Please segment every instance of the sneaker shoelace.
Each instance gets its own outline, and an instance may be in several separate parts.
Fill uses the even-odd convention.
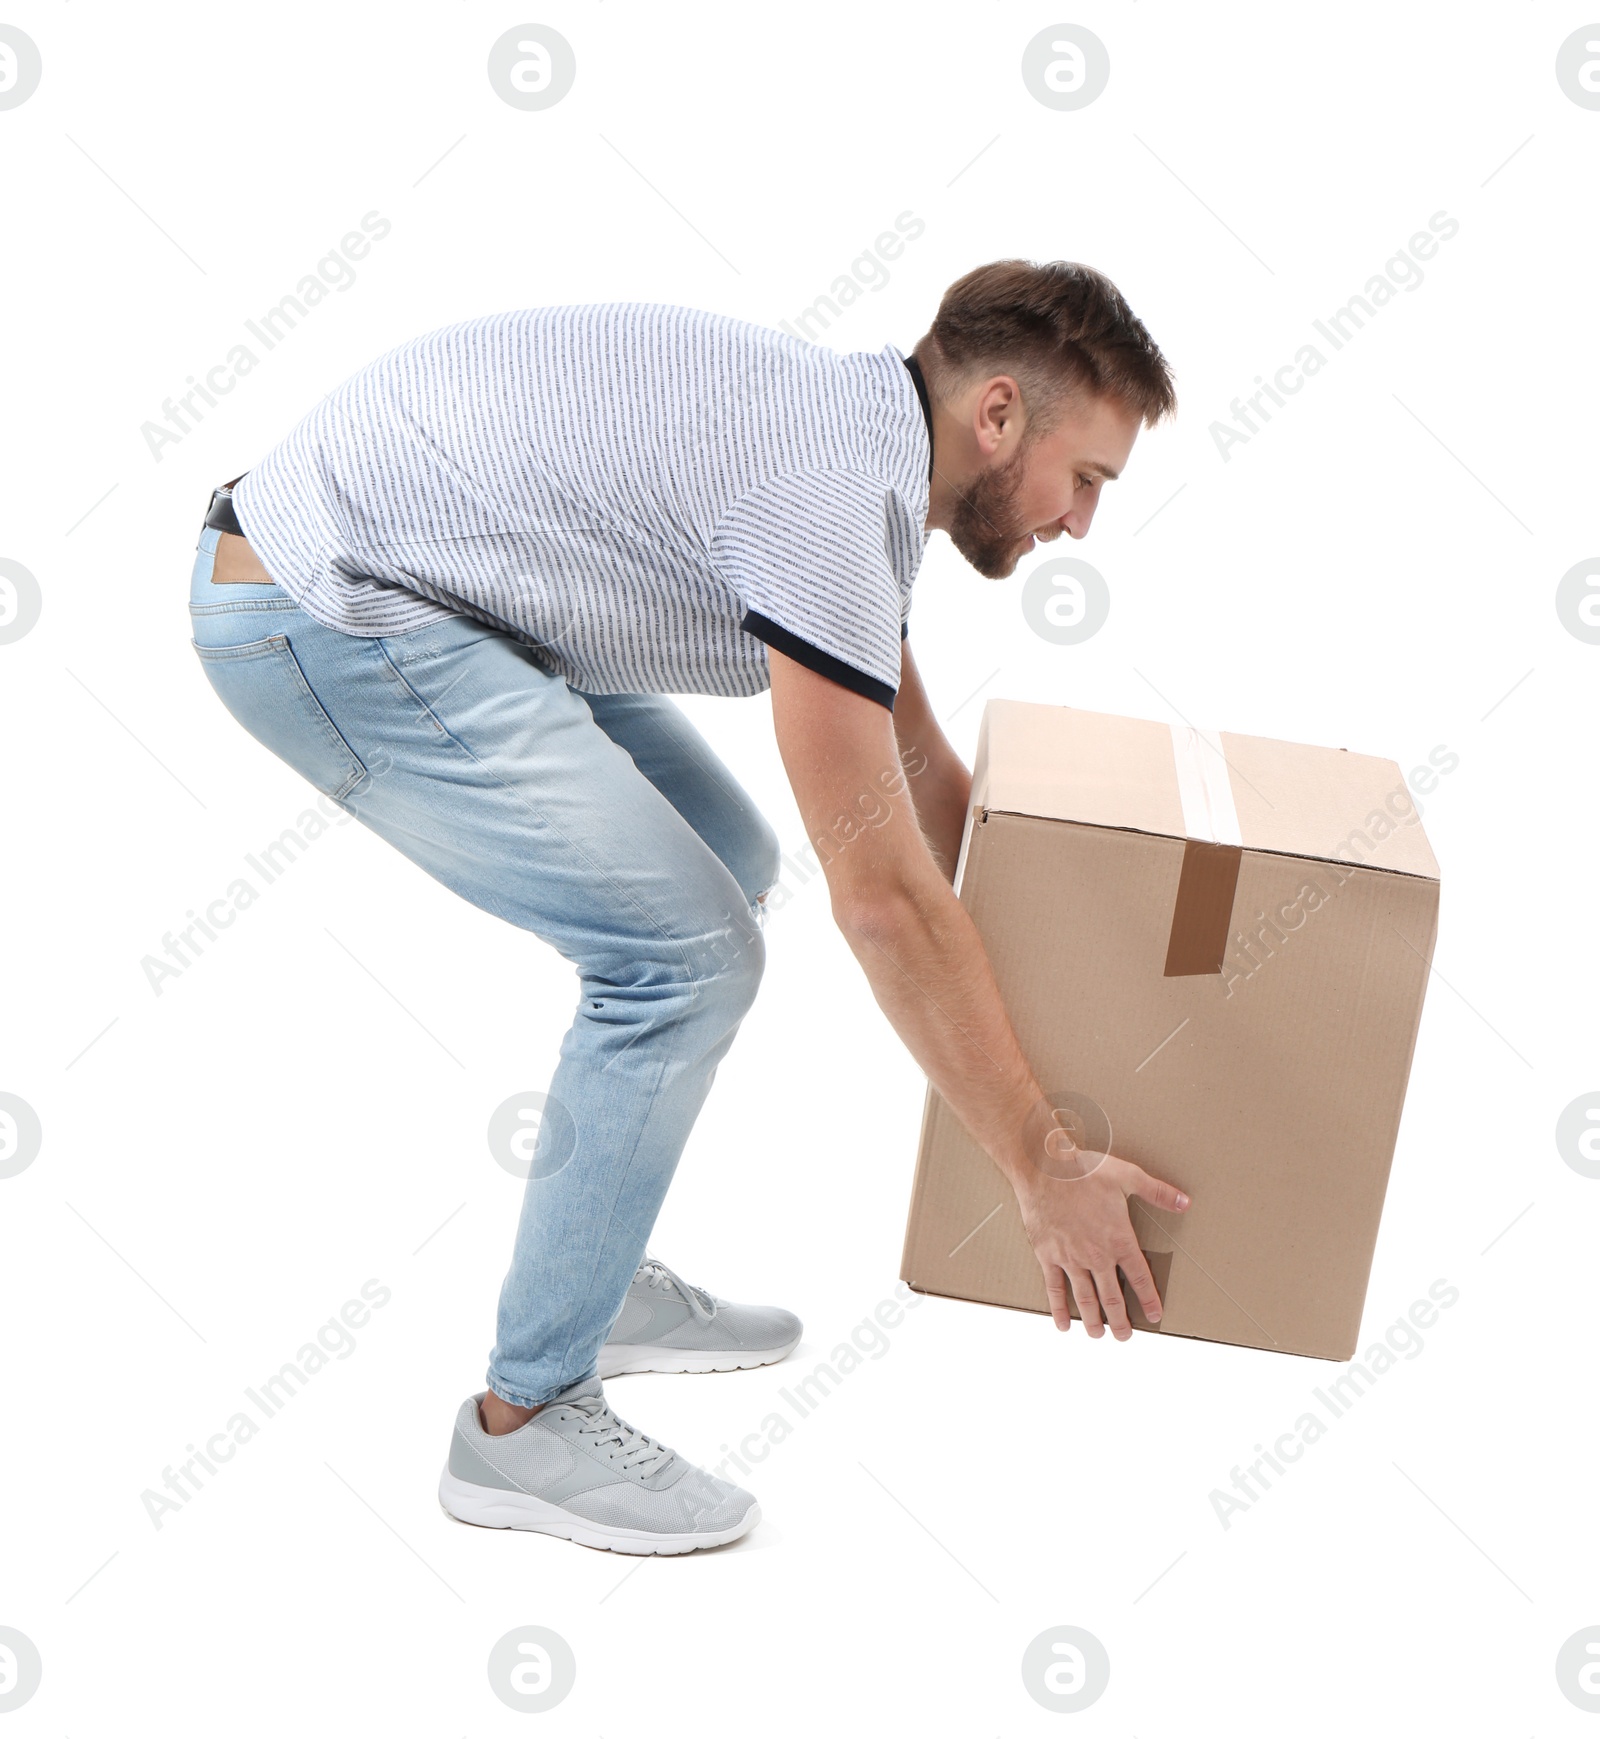
[[[647,1255],[638,1272],[638,1277],[644,1278],[649,1286],[665,1285],[676,1288],[698,1320],[709,1323],[714,1316],[717,1308],[715,1299],[703,1289],[685,1282],[663,1262]]]
[[[618,1461],[625,1470],[635,1473],[654,1472],[674,1459],[675,1452],[630,1425],[614,1413],[601,1394],[562,1403],[575,1411],[588,1415],[590,1422],[579,1427],[579,1437],[595,1436],[598,1447],[609,1449],[608,1459]]]

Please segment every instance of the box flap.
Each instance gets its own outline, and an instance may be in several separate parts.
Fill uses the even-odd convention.
[[[1216,754],[1199,734],[1163,723],[1008,699],[986,704],[974,772],[973,803],[997,811],[1184,838],[1197,836],[1186,820],[1179,761],[1184,756]],[[1386,758],[1223,731],[1214,735],[1227,766],[1200,768],[1207,780],[1226,782],[1244,849],[1347,862],[1437,880],[1440,872],[1398,765]]]

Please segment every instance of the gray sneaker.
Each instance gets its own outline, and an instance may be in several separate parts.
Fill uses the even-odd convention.
[[[589,1378],[563,1391],[516,1431],[492,1436],[480,1422],[481,1393],[462,1402],[438,1492],[441,1505],[453,1518],[480,1526],[523,1529],[556,1535],[591,1547],[632,1554],[680,1554],[733,1541],[755,1526],[761,1515],[754,1495],[706,1472],[621,1420],[606,1403],[599,1378]]]
[[[803,1329],[799,1317],[778,1307],[733,1304],[683,1280],[665,1264],[647,1255],[637,1270],[623,1308],[598,1356],[598,1373],[602,1379],[633,1372],[696,1373],[752,1368],[780,1361],[798,1344]]]

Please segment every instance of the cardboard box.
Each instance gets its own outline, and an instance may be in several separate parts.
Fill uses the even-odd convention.
[[[1192,1196],[1183,1216],[1129,1204],[1164,1305],[1154,1330],[1123,1287],[1137,1328],[1336,1360],[1353,1356],[1434,946],[1440,873],[1396,763],[1346,751],[998,699],[983,719],[957,889],[985,944],[1021,1045],[1061,1122],[1083,1146],[1133,1160]],[[939,1097],[929,1092],[900,1274],[915,1290],[1045,1312],[1044,1282],[1007,1180]]]

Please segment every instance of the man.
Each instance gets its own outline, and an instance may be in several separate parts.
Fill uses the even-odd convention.
[[[776,743],[825,867],[834,917],[899,1036],[1015,1189],[1059,1329],[1069,1327],[1068,1287],[1090,1334],[1130,1335],[1118,1268],[1153,1321],[1161,1306],[1128,1220],[1127,1195],[1176,1211],[1187,1199],[1125,1160],[1074,1151],[1020,1053],[977,934],[952,889],[971,779],[937,726],[904,632],[927,533],[943,529],[980,575],[1005,578],[1035,542],[1088,533],[1102,484],[1123,471],[1139,428],[1175,410],[1169,367],[1111,282],[1080,264],[1000,261],[960,278],[914,351],[838,354],[756,326],[691,310],[635,304],[528,309],[447,326],[382,356],[330,395],[210,509],[193,580],[194,640],[212,686],[246,729],[443,884],[554,945],[578,970],[580,994],[540,1127],[484,1390],[461,1404],[439,1496],[464,1521],[540,1531],[623,1552],[680,1553],[737,1539],[760,1515],[752,1494],[700,1470],[612,1413],[601,1380],[627,1370],[719,1370],[775,1361],[798,1343],[800,1321],[784,1310],[730,1305],[648,1257],[645,1246],[686,1138],[762,975],[764,901],[779,872],[775,834],[667,693],[750,695],[770,687]]]

